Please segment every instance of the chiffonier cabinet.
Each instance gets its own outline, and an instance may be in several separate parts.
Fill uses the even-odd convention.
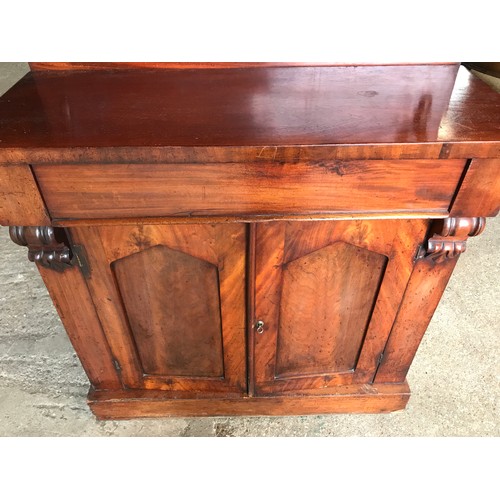
[[[298,64],[64,63],[31,63],[32,71],[0,99],[0,224],[9,226],[13,242],[27,247],[29,259],[37,265],[90,382],[89,405],[99,419],[189,415],[275,415],[347,412],[387,412],[404,408],[410,395],[405,376],[468,237],[478,235],[500,206],[500,96],[458,64],[355,66]]]

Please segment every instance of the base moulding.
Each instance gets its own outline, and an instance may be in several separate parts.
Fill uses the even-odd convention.
[[[89,406],[98,419],[104,420],[165,417],[228,416],[261,416],[312,415],[338,413],[385,413],[405,409],[410,395],[409,387],[406,381],[398,384],[364,384],[347,388],[339,387],[335,393],[326,395],[299,395],[262,397],[235,397],[175,399],[161,391],[134,390],[106,391],[90,390],[88,397]]]

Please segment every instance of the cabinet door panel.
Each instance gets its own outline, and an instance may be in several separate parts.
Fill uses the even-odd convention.
[[[426,233],[426,223],[422,221],[388,221],[282,222],[260,224],[257,229],[256,246],[256,272],[255,319],[265,322],[263,334],[255,333],[255,384],[257,393],[315,392],[324,393],[332,386],[371,382],[374,375],[412,269],[416,250]]]
[[[87,250],[91,271],[88,283],[94,297],[104,297],[96,300],[96,307],[112,351],[120,366],[124,384],[131,388],[161,389],[177,392],[241,392],[246,390],[245,337],[245,269],[246,229],[244,224],[223,224],[219,225],[135,226],[80,228],[74,230],[73,235]]]
[[[133,335],[144,372],[150,375],[223,377],[222,338],[217,267],[204,261],[160,245],[113,262],[113,267]]]
[[[387,257],[340,241],[283,265],[283,282],[280,308],[276,368],[276,378],[307,374],[317,374],[348,371],[354,368],[359,354],[363,338],[386,262]]]

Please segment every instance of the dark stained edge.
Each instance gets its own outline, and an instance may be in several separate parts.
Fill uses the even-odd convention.
[[[460,192],[464,181],[470,168],[472,161],[470,158],[466,163],[463,170],[461,175],[454,193],[451,200],[448,208],[448,212],[451,213],[453,207],[458,196]]]
[[[27,165],[33,179],[33,181],[37,189],[45,210],[47,217],[50,222],[52,221],[52,215],[49,210],[48,206],[45,199],[45,196],[42,190],[37,177],[33,168],[33,164],[29,164]]]
[[[448,143],[443,143],[441,149],[439,156],[439,159],[448,159],[451,151],[452,149],[452,144]]]
[[[365,344],[366,338],[373,318],[373,314],[378,303],[380,299],[380,292],[382,288],[386,274],[387,268],[390,262],[391,258],[390,256],[380,253],[371,250],[371,252],[384,258],[383,264],[382,266],[380,275],[378,279],[377,287],[376,291],[374,295],[374,299],[369,312],[368,319],[365,329],[361,338],[360,348],[359,349],[355,360],[354,367],[353,371],[356,372],[363,348]],[[375,376],[376,369],[373,375]]]

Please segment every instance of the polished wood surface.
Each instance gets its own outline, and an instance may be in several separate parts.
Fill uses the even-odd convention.
[[[456,67],[448,65],[416,65],[410,66],[311,67],[185,70],[100,71],[82,72],[60,71],[29,74],[0,99],[0,163],[108,162],[228,162],[272,160],[287,162],[332,159],[485,158],[500,157],[500,143],[498,139],[500,116],[500,95],[461,66],[453,84]]]
[[[452,65],[409,66],[297,67],[272,67],[176,70],[172,69],[132,71],[49,72],[29,73],[0,99],[1,148],[51,148],[149,146],[259,146],[291,145],[449,142],[491,139],[498,132],[493,118],[498,117],[497,103],[500,99],[489,87],[462,68],[457,79],[465,87],[455,91],[456,98],[449,104],[458,67]],[[487,115],[472,113],[471,106],[478,107]]]
[[[465,166],[462,160],[401,160],[397,161],[356,161],[350,162],[330,161],[293,164],[269,163],[235,164],[231,163],[186,165],[182,164],[152,165],[46,165],[34,167],[36,178],[44,194],[45,201],[52,216],[56,218],[96,218],[162,216],[190,216],[292,214],[363,212],[412,212],[433,211],[446,214]]]
[[[262,223],[257,226],[256,251],[256,291],[254,321],[263,320],[264,328],[261,334],[255,333],[255,382],[257,394],[303,393],[334,391],[336,386],[371,382],[373,378],[413,267],[413,262],[418,246],[424,239],[428,227],[424,221],[397,220],[391,221],[287,222]],[[308,267],[318,253],[323,262],[321,268],[314,264],[298,275],[287,276],[289,265],[297,261]],[[317,299],[315,303],[310,295],[315,293],[303,288],[313,282],[316,287]],[[333,303],[321,305],[329,298],[343,300],[343,305]],[[337,261],[330,269],[328,258],[332,251]],[[290,315],[298,320],[291,333]],[[367,268],[364,256],[372,261],[373,267]],[[360,248],[360,258],[352,256]],[[280,373],[284,367],[290,371]],[[335,359],[328,358],[335,352]]]
[[[161,389],[180,393],[188,391],[229,392],[239,393],[246,390],[245,301],[245,272],[246,228],[243,224],[108,227],[71,229],[71,235],[85,246],[91,271],[87,283],[96,302],[96,309],[112,351],[121,368],[121,375],[126,387],[133,388]]]
[[[181,62],[153,68],[132,63],[102,69],[101,63],[34,63],[33,70],[0,99],[0,224],[8,224],[13,241],[28,248],[28,257],[36,263],[92,384],[88,402],[98,418],[210,415],[299,415],[342,412],[385,412],[404,408],[410,394],[405,379],[420,342],[468,237],[477,236],[500,207],[500,96],[466,70],[450,64],[365,66],[231,63],[187,66]]]
[[[462,67],[458,73],[449,104],[441,120],[437,140],[445,142],[465,142],[498,141],[498,136],[500,132],[500,93],[495,91],[484,82]]]

